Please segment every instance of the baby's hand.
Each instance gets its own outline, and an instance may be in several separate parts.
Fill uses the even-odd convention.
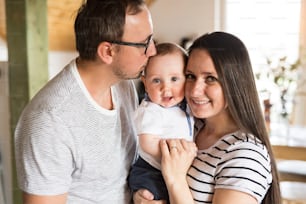
[[[154,195],[147,190],[145,189],[142,189],[138,190],[138,191],[134,193],[133,198],[134,204],[165,204],[168,203],[164,200],[153,200]]]

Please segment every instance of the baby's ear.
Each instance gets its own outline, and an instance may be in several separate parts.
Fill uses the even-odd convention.
[[[141,78],[142,83],[145,84],[145,79],[144,75],[141,75],[140,80]]]

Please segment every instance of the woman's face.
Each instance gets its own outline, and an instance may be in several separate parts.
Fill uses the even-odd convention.
[[[224,97],[223,91],[221,85],[218,80],[218,76],[211,58],[207,51],[198,49],[192,51],[188,61],[186,72],[185,93],[186,98],[189,105],[194,116],[198,118],[208,118],[213,117],[218,115],[224,111],[226,107],[226,103]]]

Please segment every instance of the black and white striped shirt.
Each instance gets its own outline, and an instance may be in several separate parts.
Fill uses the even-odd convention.
[[[219,141],[209,148],[204,150],[200,150],[196,158],[191,166],[187,175],[188,183],[194,199],[196,203],[212,203],[212,201],[215,189],[219,188],[236,190],[250,194],[257,199],[258,203],[260,203],[264,197],[272,181],[270,158],[266,148],[261,142],[253,136],[249,134],[238,132],[223,136]]]

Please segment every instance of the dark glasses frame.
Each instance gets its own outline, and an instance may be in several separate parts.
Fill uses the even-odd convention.
[[[144,53],[146,55],[148,48],[149,47],[151,42],[153,39],[153,35],[150,35],[147,39],[145,43],[137,43],[133,42],[119,41],[111,41],[109,42],[114,44],[121,45],[136,47],[143,47],[145,48]]]

